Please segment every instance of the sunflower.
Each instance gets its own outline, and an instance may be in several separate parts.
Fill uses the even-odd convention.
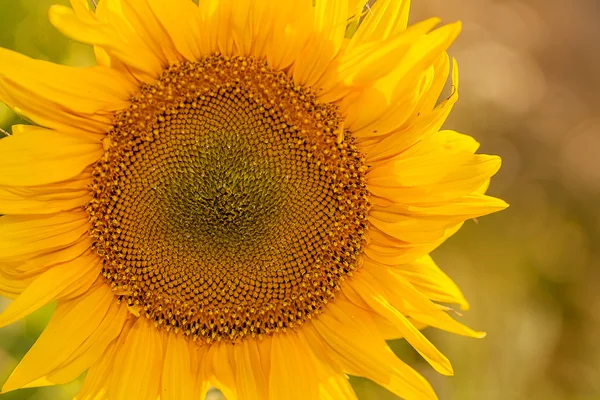
[[[426,325],[470,337],[483,336],[451,318],[446,302],[469,308],[459,289],[436,265],[428,254],[459,229],[463,221],[500,210],[507,204],[484,194],[501,161],[497,156],[475,154],[479,144],[471,137],[440,129],[458,97],[458,74],[446,51],[461,30],[459,22],[437,28],[438,18],[407,26],[409,1],[379,0],[371,8],[362,0],[200,0],[101,0],[95,8],[83,0],[71,0],[71,7],[52,6],[49,19],[64,35],[93,46],[98,66],[77,68],[55,65],[0,48],[0,100],[36,124],[13,126],[11,136],[0,141],[0,282],[0,293],[14,299],[0,316],[0,327],[13,323],[49,302],[58,301],[48,326],[5,383],[2,391],[66,383],[88,371],[78,399],[200,399],[214,385],[229,399],[356,399],[346,376],[357,375],[371,379],[404,399],[436,399],[426,380],[392,353],[385,340],[404,337],[439,373],[452,375],[450,361],[420,332]],[[451,96],[438,100],[452,68]]]

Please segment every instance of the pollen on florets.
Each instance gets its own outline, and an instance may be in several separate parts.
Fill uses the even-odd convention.
[[[319,103],[311,90],[295,85],[284,72],[273,71],[256,59],[215,55],[197,62],[186,62],[166,69],[156,83],[143,85],[127,110],[118,113],[105,143],[105,155],[95,166],[92,189],[94,198],[87,206],[95,248],[104,258],[103,276],[132,311],[155,321],[156,326],[177,331],[197,341],[240,340],[247,336],[258,337],[297,326],[317,313],[334,298],[342,280],[358,267],[358,260],[366,235],[367,196],[364,159],[353,143],[335,106]]]

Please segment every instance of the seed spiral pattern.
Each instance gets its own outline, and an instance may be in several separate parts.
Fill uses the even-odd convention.
[[[105,140],[105,155],[94,167],[91,202],[87,206],[95,249],[104,258],[103,275],[118,296],[135,313],[155,321],[156,326],[180,332],[193,340],[208,343],[221,340],[238,341],[248,336],[257,337],[292,328],[319,313],[334,296],[341,282],[358,267],[358,258],[365,241],[368,198],[365,161],[346,130],[335,106],[318,103],[312,90],[296,85],[285,73],[272,70],[253,58],[216,55],[198,61],[181,63],[165,70],[155,84],[143,84],[138,94],[131,99],[131,107],[117,114],[114,127]]]

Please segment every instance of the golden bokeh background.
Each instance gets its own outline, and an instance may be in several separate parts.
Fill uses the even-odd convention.
[[[600,0],[413,0],[413,22],[436,15],[446,21],[463,20],[463,33],[450,51],[460,64],[461,98],[445,127],[473,135],[481,144],[482,152],[502,155],[504,167],[492,182],[490,193],[505,199],[512,205],[507,211],[466,223],[462,230],[433,253],[436,260],[461,287],[473,307],[461,319],[474,328],[489,332],[484,340],[469,339],[429,329],[425,332],[454,363],[455,377],[444,377],[437,374],[402,341],[392,342],[393,349],[431,381],[441,400],[600,400],[600,159]],[[48,23],[46,14],[50,4],[67,4],[66,0],[0,0],[0,45],[37,58],[77,66],[93,64],[90,48],[65,39]],[[22,321],[0,330],[0,384],[4,381],[28,348],[33,344],[50,317],[52,306],[48,306]],[[57,400],[71,398],[77,391],[81,381],[60,387],[22,390],[0,396],[0,400]],[[397,398],[368,380],[352,379],[360,400],[389,400]],[[23,122],[0,103],[0,128],[9,131],[11,124]],[[9,302],[0,299],[0,311]],[[210,394],[212,400],[221,397],[215,392]]]

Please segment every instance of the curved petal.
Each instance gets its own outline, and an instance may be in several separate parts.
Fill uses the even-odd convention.
[[[328,350],[326,345],[318,335],[311,325],[306,325],[299,329],[299,338],[311,351],[304,351],[310,369],[313,370],[319,383],[319,398],[329,400],[358,400],[350,384],[349,380],[339,364]]]
[[[92,180],[90,167],[78,175],[72,178],[60,182],[30,186],[0,185],[0,214],[24,215],[29,214],[48,214],[66,211],[83,206],[91,200],[92,196],[91,192],[88,187]],[[2,146],[0,142],[0,154],[2,151]]]
[[[368,270],[367,278],[372,286],[378,291],[384,295],[390,304],[405,315],[410,317],[416,321],[426,325],[431,326],[457,334],[470,337],[481,338],[485,336],[485,333],[475,331],[465,326],[448,315],[447,308],[436,304],[430,301],[424,294],[420,292],[405,278],[393,268],[377,265],[372,261],[365,260],[365,265]],[[372,279],[368,277],[372,275]]]
[[[4,271],[0,270],[0,295],[1,295],[10,299],[16,299],[31,283],[35,277],[28,279],[15,279],[12,277],[7,275]]]
[[[267,61],[270,67],[276,70],[284,70],[294,63],[299,57],[300,52],[304,49],[311,33],[310,27],[313,25],[314,13],[311,0],[296,0],[298,1],[279,2],[277,7],[269,7],[278,14],[272,17],[272,28],[266,40],[266,53]]]
[[[6,262],[0,263],[0,292],[6,296],[14,299],[24,292],[31,284],[37,278],[46,271],[53,266],[76,258],[91,248],[91,242],[88,237],[80,239],[80,241],[67,248],[32,258],[23,262]]]
[[[16,112],[25,116],[42,126],[67,132],[81,132],[106,133],[112,125],[112,112],[127,107],[129,98],[135,89],[131,82],[120,72],[104,67],[79,68],[57,65],[46,61],[36,60],[6,49],[0,48],[0,99]]]
[[[430,256],[425,256],[411,263],[399,265],[393,270],[406,279],[420,292],[433,301],[459,304],[462,310],[468,310],[469,305],[462,292],[450,277],[441,270]]]
[[[450,203],[462,197],[476,193],[500,167],[500,157],[473,153],[479,145],[471,137],[451,131],[441,131],[431,135],[397,156],[384,161],[374,163],[366,176],[370,191],[375,196],[374,203],[384,205],[395,203],[406,205],[423,206],[436,206]],[[381,201],[376,198],[386,199]]]
[[[101,268],[101,260],[92,250],[69,262],[59,264],[45,272],[32,282],[30,286],[5,309],[0,316],[0,328],[8,325],[28,315],[39,308],[57,299],[76,297],[89,289],[99,276]]]
[[[431,135],[395,157],[374,163],[367,176],[373,206],[369,211],[369,223],[373,228],[370,233],[374,243],[380,243],[382,238],[395,248],[419,244],[428,245],[441,241],[453,234],[465,220],[498,211],[508,207],[504,201],[480,194],[481,189],[497,171],[500,165],[500,158],[491,156],[473,154],[479,145],[472,138],[449,131],[442,131]]]
[[[46,215],[20,216],[7,215],[0,217],[0,262],[19,262],[43,254],[66,248],[79,240],[83,234],[88,231],[88,214],[83,210],[78,210]]]
[[[399,240],[412,243],[425,243],[435,241],[448,236],[450,232],[453,232],[455,227],[467,220],[500,211],[506,208],[507,204],[499,199],[479,194],[474,194],[461,197],[446,204],[436,205],[411,205],[396,203],[385,205],[375,204],[369,211],[369,223],[381,231]]]
[[[45,271],[54,265],[72,260],[78,257],[88,250],[92,248],[92,241],[88,234],[84,234],[72,243],[65,247],[52,251],[46,252],[40,255],[22,260],[6,262],[7,261],[0,262],[0,270],[16,275],[23,274],[27,276],[38,274]]]
[[[430,58],[429,54],[439,54],[439,48],[432,46],[428,48],[421,48],[417,45],[425,35],[439,23],[439,19],[431,19],[412,26],[409,30],[379,41],[366,42],[355,46],[345,48],[333,62],[327,66],[326,71],[320,79],[315,84],[319,91],[319,99],[324,102],[336,101],[351,91],[359,91],[369,86],[374,85],[385,93],[399,85],[403,79],[409,80],[410,76],[404,77],[410,70],[419,71],[423,70],[422,64],[426,65]],[[424,54],[418,59],[412,54],[416,52],[415,47]],[[420,62],[411,67],[409,63]],[[359,99],[364,95],[359,95]],[[435,35],[434,31],[431,35]]]
[[[333,375],[324,369],[323,365],[319,365],[317,372],[319,381],[323,383],[319,386],[319,398],[326,400],[359,400],[351,385],[348,378],[345,374],[341,373]]]
[[[322,77],[332,60],[336,57],[342,46],[344,40],[347,22],[348,10],[349,4],[347,0],[329,0],[327,1],[316,1],[314,5],[314,15],[312,23],[312,34],[297,57],[295,59],[292,70],[293,79],[298,85],[312,86]]]
[[[155,13],[152,8],[151,1],[147,0],[112,0],[112,1],[121,3],[120,8],[128,24],[130,24],[138,39],[144,42],[162,61],[164,65],[170,65],[184,60],[183,55],[178,52],[173,38],[161,23],[161,15]],[[181,7],[182,1],[180,0],[169,1],[170,7]],[[188,14],[181,14],[181,19],[191,18],[192,16]],[[192,8],[195,5],[191,4]]]
[[[248,339],[243,341],[238,345],[234,346],[233,351],[236,370],[236,385],[239,398],[247,400],[259,400],[268,398],[268,371],[263,370],[262,359],[269,356],[261,353],[254,339]]]
[[[399,34],[407,28],[410,5],[410,0],[377,0],[370,8],[369,12],[365,14],[364,19],[353,36],[348,47],[359,45],[364,43],[382,41],[386,40]]]
[[[149,7],[158,20],[163,29],[171,39],[174,48],[188,61],[195,61],[208,54],[203,52],[198,41],[201,34],[200,28],[197,22],[199,15],[199,9],[193,2],[185,0],[174,0],[167,2],[163,0],[147,0]]]
[[[381,337],[370,317],[366,312],[354,307],[340,297],[333,303],[328,304],[327,311],[311,322],[313,326],[329,348],[336,356],[346,372],[368,378],[383,386],[395,394],[408,400],[438,399],[428,382],[420,375],[397,358]],[[356,321],[361,321],[360,325]]]
[[[463,223],[459,223],[447,229],[442,237],[432,242],[418,243],[403,241],[385,233],[372,224],[370,224],[370,230],[368,234],[369,240],[368,244],[364,249],[364,255],[377,262],[387,265],[393,266],[411,262],[429,253],[438,247],[446,240],[459,230]]]
[[[149,42],[145,42],[135,30],[124,14],[123,6],[120,0],[104,0],[99,3],[98,12],[94,14],[80,6],[77,14],[73,9],[59,5],[53,5],[50,9],[49,16],[52,23],[57,29],[67,36],[80,42],[96,46],[96,54],[102,55],[103,65],[109,64],[120,69],[110,68],[105,68],[121,74],[130,84],[134,83],[129,77],[131,73],[137,80],[149,82],[155,80],[166,65],[166,61],[149,46]],[[73,0],[72,4],[85,2],[85,0]],[[116,64],[111,60],[118,60]]]
[[[400,160],[387,170],[390,175],[387,181],[379,181],[369,184],[370,191],[375,196],[397,203],[417,205],[439,205],[450,202],[475,192],[480,187],[500,169],[501,159],[495,156],[477,154],[469,157],[465,160],[460,160],[458,164],[444,171],[427,168],[420,172],[414,169],[408,170],[400,170]],[[374,171],[372,178],[377,175]],[[376,171],[376,166],[371,170]],[[406,164],[411,163],[408,159]]]
[[[126,308],[116,303],[110,286],[103,284],[98,284],[83,295],[74,299],[60,302],[57,307],[48,325],[42,334],[13,372],[3,387],[4,392],[20,388],[41,386],[68,383],[80,375],[92,365],[101,355],[122,330],[126,315]]]
[[[185,339],[180,333],[170,332],[167,335],[162,378],[160,398],[163,400],[171,400],[190,399],[194,397],[194,378],[192,375],[190,351]]]
[[[205,362],[206,368],[206,376],[212,385],[221,391],[227,399],[238,399],[235,374],[235,362],[232,350],[228,344],[222,343],[214,343],[210,345],[206,354]]]
[[[301,333],[297,333],[293,330],[288,330],[287,332],[271,336],[271,365],[269,377],[269,398],[274,399],[284,399],[295,400],[314,399],[318,398],[319,384],[311,358],[312,351],[300,337]]]
[[[439,93],[433,83],[437,74],[444,74],[446,69],[435,70],[436,63],[454,40],[460,31],[461,27],[458,23],[443,26],[427,34],[423,35],[408,48],[398,61],[392,64],[396,67],[386,75],[375,81],[372,86],[355,95],[342,99],[341,104],[341,109],[344,114],[349,116],[347,123],[348,129],[361,141],[373,138],[382,137],[409,124],[423,113],[430,113],[430,109],[421,110],[424,101],[431,92],[437,97]],[[437,20],[429,20],[410,28],[402,36],[430,29]]]
[[[163,335],[155,326],[144,317],[139,317],[128,334],[116,355],[111,378],[108,398],[112,400],[139,400],[156,399],[159,394],[163,364]]]
[[[392,306],[381,292],[377,292],[369,283],[365,276],[369,273],[363,270],[357,273],[354,278],[348,281],[348,286],[352,286],[373,311],[393,323],[402,335],[427,361],[431,365],[440,373],[444,375],[453,375],[453,370],[449,361],[401,312]]]
[[[43,185],[67,180],[76,177],[82,173],[84,169],[98,160],[104,154],[101,139],[83,135],[54,131],[32,126],[20,125],[13,127],[14,134],[0,141],[0,185],[11,186],[28,186]],[[80,187],[86,187],[84,182]]]
[[[201,399],[205,399],[210,386],[210,384],[207,372],[207,357],[206,359],[207,351],[207,346],[199,346],[195,341],[189,341],[188,345],[190,357],[191,372],[194,383],[194,398]]]
[[[110,382],[112,377],[115,365],[115,359],[117,354],[121,349],[135,321],[131,314],[127,313],[126,320],[122,330],[118,338],[112,341],[96,363],[90,367],[86,375],[82,388],[75,398],[75,400],[99,400],[109,399],[108,394]]]
[[[393,113],[385,116],[390,122],[381,121],[371,132],[365,130],[366,135],[361,147],[369,164],[390,158],[400,154],[408,149],[420,140],[437,131],[442,127],[458,98],[458,68],[454,65],[452,83],[453,90],[450,96],[443,101],[437,106],[438,99],[446,83],[450,70],[449,56],[443,52],[423,76],[413,96],[407,95],[394,99],[392,103],[400,101],[408,109],[403,112]],[[392,119],[398,117],[396,123],[406,121],[386,135],[387,126],[393,126]],[[401,110],[401,103],[396,103]],[[383,128],[382,133],[378,130]]]

